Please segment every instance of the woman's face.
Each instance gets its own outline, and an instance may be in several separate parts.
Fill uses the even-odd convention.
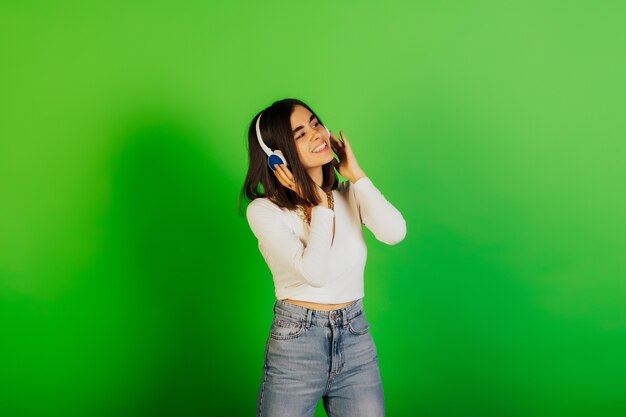
[[[296,104],[290,119],[293,136],[299,158],[305,169],[315,168],[323,165],[331,161],[334,157],[330,145],[330,139],[325,128],[307,108]]]

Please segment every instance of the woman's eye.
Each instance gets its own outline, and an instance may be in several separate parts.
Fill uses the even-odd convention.
[[[304,137],[304,133],[298,136],[294,138],[297,139]],[[314,127],[317,127],[319,124],[320,123],[316,121],[314,124]]]

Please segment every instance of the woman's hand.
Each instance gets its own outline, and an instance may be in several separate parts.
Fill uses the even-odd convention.
[[[283,164],[274,164],[274,174],[280,183],[287,188],[295,192],[298,196],[302,198],[302,193],[300,189],[295,182],[294,176],[287,167]]]
[[[360,167],[353,152],[349,142],[341,129],[340,132],[342,141],[337,138],[331,130],[330,135],[332,149],[337,155],[339,159],[339,173],[344,177],[354,183],[366,175]]]
[[[293,191],[301,198],[303,198],[302,192],[296,183],[293,175],[287,167],[283,164],[274,164],[275,169],[274,174],[281,184],[287,188]],[[317,194],[320,199],[320,205],[324,207],[328,207],[328,202],[326,194],[319,186],[316,186]]]

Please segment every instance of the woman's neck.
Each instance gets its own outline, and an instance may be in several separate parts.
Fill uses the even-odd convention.
[[[321,187],[323,183],[323,173],[322,166],[318,166],[320,167],[311,168],[307,171],[309,175],[317,185]]]

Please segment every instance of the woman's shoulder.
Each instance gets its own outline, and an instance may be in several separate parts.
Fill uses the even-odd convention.
[[[288,210],[279,206],[266,197],[261,197],[253,200],[249,203],[246,212],[248,223],[257,237],[262,233],[270,232],[273,233],[280,228],[292,228],[292,222]]]
[[[286,215],[288,210],[281,207],[266,197],[260,197],[251,201],[248,205],[246,210],[248,218],[260,216],[265,217],[276,217],[274,216],[282,217]]]
[[[272,202],[269,198],[265,197],[256,198],[249,203],[247,209],[248,212],[253,211],[281,211],[281,209],[276,203]]]

